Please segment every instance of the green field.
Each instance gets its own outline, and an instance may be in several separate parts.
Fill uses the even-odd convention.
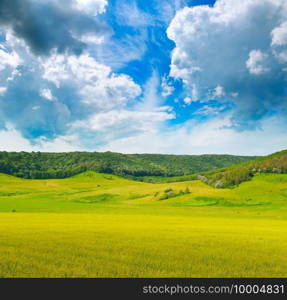
[[[287,175],[279,174],[261,174],[233,189],[216,189],[199,181],[192,181],[156,184],[132,181],[111,175],[86,172],[67,179],[28,180],[0,174],[0,277],[171,277],[287,277]]]

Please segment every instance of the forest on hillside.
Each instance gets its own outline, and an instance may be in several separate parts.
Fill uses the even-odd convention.
[[[122,176],[133,176],[137,177],[146,176],[178,176],[189,175],[227,167],[256,159],[258,157],[250,156],[212,155],[171,155],[149,154],[124,154],[109,152],[102,153],[96,152],[81,152],[59,153],[27,152],[0,152],[0,172],[23,178],[35,179],[64,178],[72,176],[88,170]]]
[[[259,158],[253,161],[241,164],[224,169],[215,171],[211,171],[201,175],[197,177],[204,182],[217,188],[226,188],[238,185],[243,182],[251,180],[254,175],[260,173],[277,173],[281,174],[283,173],[287,173],[287,150],[283,150],[285,151],[278,152],[268,156]]]

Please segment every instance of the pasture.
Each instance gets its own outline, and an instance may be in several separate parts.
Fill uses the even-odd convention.
[[[27,180],[0,174],[0,278],[11,277],[249,277],[287,277],[287,175],[262,174],[257,176],[252,180],[232,189],[215,189],[198,181],[194,181],[154,184],[132,181],[111,175],[86,172],[70,178],[54,180]]]

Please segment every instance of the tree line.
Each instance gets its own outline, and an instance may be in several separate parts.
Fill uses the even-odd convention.
[[[157,177],[164,176],[181,176],[194,174],[211,170],[215,170],[255,159],[257,157],[249,156],[215,155],[170,155],[148,154],[125,154],[109,152],[102,153],[98,152],[78,152],[56,153],[34,152],[6,152],[4,151],[0,153],[0,172],[23,178],[32,179],[66,178],[83,172],[89,170],[122,176],[142,177],[147,176],[153,176]]]

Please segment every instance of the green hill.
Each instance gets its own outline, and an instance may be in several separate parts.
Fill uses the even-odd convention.
[[[271,173],[282,174],[287,173],[287,150],[286,150],[263,157],[259,158],[253,161],[234,166],[217,171],[214,171],[203,174],[199,177],[202,181],[211,185],[218,188],[225,188],[234,186],[239,184],[245,181],[251,180],[255,174],[262,173]]]
[[[173,277],[177,278],[212,277],[228,278],[241,277],[287,277],[287,270],[287,209],[287,174],[258,174],[250,181],[231,189],[217,189],[198,180],[158,184],[145,183],[126,179],[118,176],[88,171],[66,179],[28,180],[0,173],[0,277],[33,278],[75,277],[102,278],[135,278]]]
[[[148,154],[124,154],[108,152],[104,153],[92,152],[51,153],[31,152],[33,153],[23,152],[0,152],[0,172],[19,177],[31,179],[66,178],[83,172],[89,170],[123,176],[143,177],[144,176],[181,176],[199,173],[226,167],[256,159],[258,157],[250,156],[212,155],[170,155]]]
[[[46,179],[42,180],[32,179],[24,179],[0,173],[0,212],[77,212],[81,211],[92,212],[100,208],[104,209],[114,207],[119,211],[139,207],[164,209],[164,207],[207,207],[211,206],[226,207],[286,207],[287,174],[258,174],[252,180],[232,189],[216,189],[198,180],[164,183],[155,184],[135,181],[110,174],[98,173],[91,171],[87,171],[65,179]]]

